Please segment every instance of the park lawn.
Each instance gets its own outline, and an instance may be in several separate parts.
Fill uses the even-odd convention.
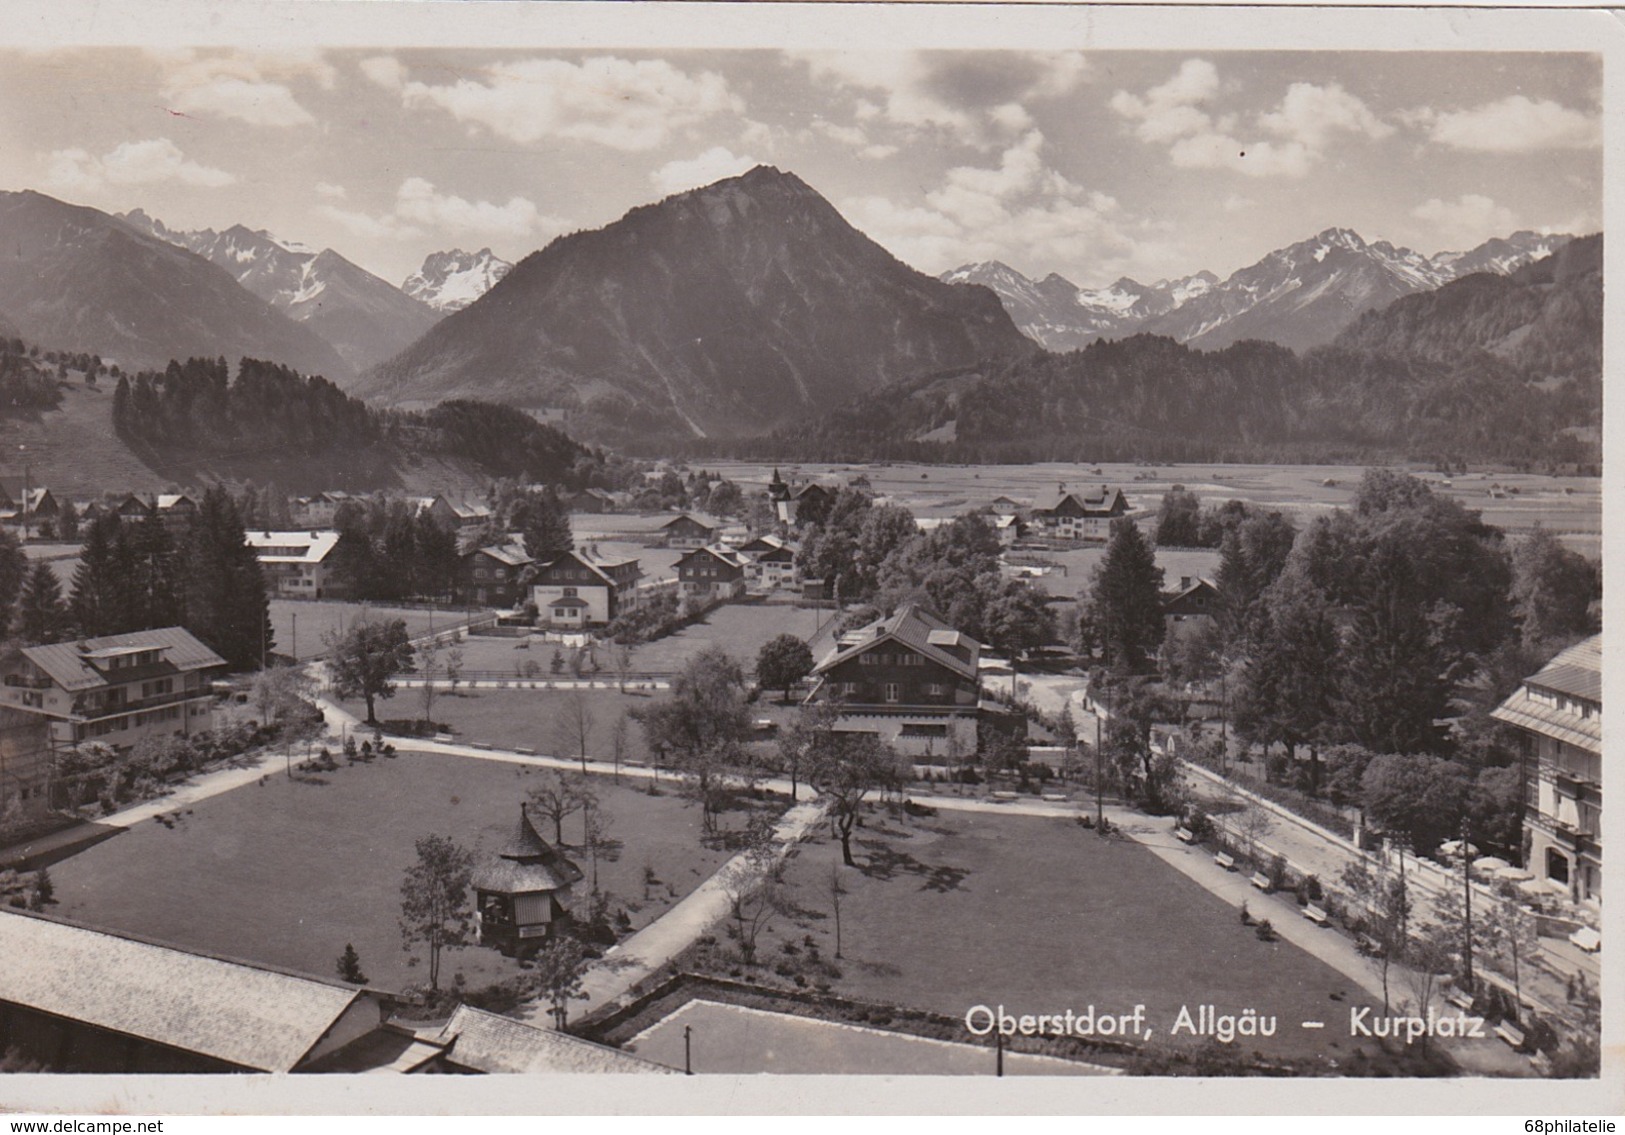
[[[781,634],[788,633],[807,641],[812,636],[822,618],[827,619],[829,614],[814,608],[799,608],[789,604],[749,602],[724,604],[712,610],[701,620],[673,634],[636,647],[632,667],[639,672],[676,673],[692,655],[710,646],[719,646],[740,663],[748,676],[753,671],[756,657],[763,644]]]
[[[1268,1057],[1325,1057],[1345,1063],[1354,1049],[1348,1034],[1349,1006],[1368,1003],[1361,989],[1339,973],[1286,941],[1262,942],[1233,908],[1128,839],[1104,840],[1070,820],[945,811],[923,819],[898,819],[872,812],[853,840],[858,868],[841,868],[842,976],[832,983],[835,993],[962,1016],[974,1005],[1005,1006],[1012,1014],[1075,1011],[1129,1012],[1143,1002],[1155,1042],[1189,1043],[1189,1035],[1169,1036],[1181,1006],[1216,1005],[1220,1014],[1252,1007],[1279,1020],[1277,1036],[1247,1041],[1241,1052],[1261,1051]],[[773,925],[757,948],[771,963],[784,944],[812,933],[826,959],[835,953],[828,880],[841,850],[825,829],[793,858],[787,876],[804,916]],[[1304,1020],[1326,1021],[1325,1029],[1314,1033],[1299,1027]]]
[[[434,699],[432,711],[435,722],[450,726],[457,742],[486,743],[497,749],[527,748],[544,755],[575,758],[580,746],[572,727],[561,724],[572,717],[577,698],[585,703],[591,722],[587,745],[589,758],[608,761],[613,757],[612,732],[616,719],[671,695],[665,691],[649,692],[631,689],[624,695],[614,689],[479,689],[461,690],[454,696],[442,691]],[[379,720],[420,718],[423,710],[421,689],[408,687],[398,690],[394,698],[378,702]],[[765,696],[751,706],[752,720],[770,720],[782,726],[790,723],[798,712],[794,705],[781,705],[776,696]],[[628,726],[626,760],[654,764],[654,754],[641,727],[633,720]],[[360,719],[364,717],[365,706],[358,698],[337,703]],[[770,754],[775,745],[770,741],[758,745]],[[396,741],[398,747],[410,746],[410,741]]]
[[[329,633],[346,629],[359,619],[366,618],[376,621],[404,620],[410,635],[417,637],[435,630],[447,629],[468,622],[471,613],[465,608],[405,608],[357,602],[319,600],[273,599],[269,603],[272,627],[275,637],[274,649],[280,654],[294,654],[301,661],[326,653],[325,640]]]
[[[144,824],[50,868],[58,899],[53,914],[91,925],[134,933],[175,945],[327,976],[347,943],[355,945],[367,976],[379,987],[396,990],[427,980],[426,964],[412,965],[402,948],[398,924],[401,878],[414,857],[414,840],[440,833],[483,855],[494,854],[514,832],[529,787],[543,772],[501,762],[407,753],[326,773],[322,784],[289,781],[281,773],[199,804],[180,817],[172,830],[157,822]],[[660,796],[597,776],[590,783],[611,820],[610,837],[624,843],[615,862],[599,861],[599,885],[627,907],[637,928],[657,917],[717,869],[729,853],[700,845],[700,812],[663,785]],[[461,971],[474,987],[518,973],[516,963],[489,949],[470,947],[443,956],[442,982]],[[565,819],[565,843],[581,842],[580,815]],[[577,847],[564,850],[590,876],[590,857]],[[724,813],[726,826],[743,827],[743,812]],[[541,834],[552,841],[551,823],[543,820]],[[659,882],[645,888],[646,868]]]

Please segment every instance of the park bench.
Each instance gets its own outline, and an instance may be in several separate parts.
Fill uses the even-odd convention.
[[[1268,893],[1271,887],[1270,879],[1261,872],[1254,872],[1249,879],[1250,884],[1255,888]]]
[[[517,747],[513,750],[517,755],[531,756],[535,756],[536,752],[533,748],[523,747]]]
[[[1473,1006],[1473,998],[1466,990],[1459,987],[1453,987],[1445,995],[1446,1002],[1463,1011],[1470,1010]]]
[[[1310,903],[1305,906],[1302,911],[1303,916],[1315,924],[1322,926],[1328,925],[1329,919],[1327,911],[1322,907],[1316,904]]]
[[[1380,943],[1366,934],[1362,933],[1356,937],[1356,945],[1359,952],[1363,955],[1370,957],[1381,957],[1383,949]]]
[[[1054,803],[1064,802],[1068,800],[1068,795],[1061,793],[1047,793],[1042,796],[1042,801]]]
[[[1007,790],[1000,790],[991,793],[992,799],[999,802],[1007,802],[1017,800],[1019,796],[1018,792]]]
[[[1525,1043],[1525,1036],[1522,1030],[1514,1023],[1510,1021],[1503,1021],[1495,1030],[1495,1035],[1514,1049],[1520,1049]]]
[[[1174,834],[1178,840],[1187,844],[1195,843],[1195,836],[1193,832],[1187,828],[1180,826],[1175,828]]]
[[[486,751],[492,751],[493,747],[492,744],[485,742],[471,742],[470,747],[477,750]]]
[[[1220,852],[1214,855],[1214,862],[1219,866],[1227,871],[1235,869],[1236,863],[1234,857],[1224,852]]]
[[[454,743],[456,739],[453,734],[445,733],[435,733],[433,740],[440,743]]]

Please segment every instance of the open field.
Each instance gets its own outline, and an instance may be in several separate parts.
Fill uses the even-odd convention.
[[[1089,588],[1094,568],[1105,555],[1106,545],[1100,542],[1062,551],[1047,551],[1027,553],[1033,557],[1059,565],[1046,575],[1033,577],[1031,583],[1053,596],[1072,598]],[[1219,551],[1211,549],[1173,549],[1157,548],[1156,564],[1164,569],[1164,589],[1176,589],[1183,577],[1212,579],[1217,574],[1220,558]]]
[[[1169,1036],[1181,1006],[1216,1005],[1222,1014],[1251,1008],[1279,1019],[1277,1036],[1246,1041],[1244,1049],[1275,1057],[1320,1057],[1346,1062],[1354,1053],[1347,1026],[1350,1007],[1367,1003],[1357,985],[1286,941],[1264,942],[1240,923],[1234,909],[1130,840],[1106,840],[1068,820],[946,812],[920,820],[899,820],[872,813],[853,842],[858,869],[842,868],[842,976],[833,982],[835,993],[962,1016],[974,1005],[1004,1006],[1012,1013],[1127,1012],[1144,1003],[1153,1041],[1191,1042],[1189,1035]],[[803,847],[787,871],[796,903],[809,910],[800,922],[773,926],[757,949],[768,960],[811,932],[826,958],[835,955],[829,891],[830,869],[840,858],[839,845],[826,836]],[[1302,1021],[1326,1021],[1323,1031],[1303,1030]]]
[[[1237,498],[1292,514],[1299,524],[1349,501],[1366,467],[1323,465],[1093,465],[1050,463],[1030,465],[944,466],[928,465],[786,465],[779,467],[785,478],[842,481],[866,474],[875,493],[888,496],[922,516],[949,516],[984,505],[1001,494],[1028,502],[1041,501],[1064,483],[1069,489],[1090,488],[1104,484],[1123,488],[1131,507],[1154,511],[1172,484],[1185,484],[1206,506]],[[1485,521],[1518,535],[1538,522],[1587,555],[1600,555],[1601,479],[1480,470],[1448,478],[1419,466],[1410,470],[1441,492],[1482,513]],[[765,490],[774,466],[742,462],[707,462],[707,466],[750,490]],[[1500,499],[1489,496],[1493,485],[1506,495]]]
[[[542,773],[498,762],[406,753],[324,774],[325,785],[290,781],[279,774],[200,804],[170,828],[148,823],[52,867],[60,916],[193,948],[329,976],[346,943],[354,943],[371,982],[389,990],[426,980],[426,967],[409,965],[398,930],[400,878],[414,857],[414,840],[441,833],[482,854],[494,854],[512,835],[527,789]],[[599,862],[600,886],[625,904],[640,928],[713,873],[728,853],[701,847],[699,810],[672,794],[650,797],[642,789],[595,778],[590,784],[611,817],[610,835],[624,844],[614,862]],[[491,950],[473,947],[444,955],[442,981],[461,971],[473,987],[516,973],[515,963]],[[578,815],[565,821],[565,842],[581,840],[581,819]],[[586,873],[591,869],[585,851],[566,848]],[[728,826],[742,826],[738,812],[723,817]],[[660,882],[645,888],[646,867]]]

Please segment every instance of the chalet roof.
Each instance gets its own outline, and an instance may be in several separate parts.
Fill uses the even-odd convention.
[[[560,890],[584,878],[581,869],[540,836],[522,804],[520,818],[513,835],[497,856],[476,870],[472,882],[476,888],[510,894]]]
[[[0,956],[5,958],[0,999],[56,1016],[155,1042],[254,1070],[275,1072],[292,1071],[357,999],[377,996],[355,986],[285,973],[182,950],[22,912],[0,912]]]
[[[889,616],[841,637],[834,651],[815,667],[814,674],[820,674],[884,641],[896,641],[965,678],[975,680],[978,672],[977,662],[981,644],[952,627],[928,609],[916,603],[908,603]],[[962,658],[952,652],[950,647],[968,647],[969,658]]]
[[[186,494],[170,493],[157,494],[156,501],[156,507],[161,511],[166,511],[175,508],[183,503],[196,505]]]
[[[790,542],[784,538],[774,533],[767,533],[755,537],[740,546],[738,550],[742,552],[757,553],[780,549],[790,546]]]
[[[1494,719],[1542,736],[1549,737],[1593,753],[1600,753],[1602,746],[1602,728],[1600,716],[1595,714],[1589,717],[1535,700],[1526,688],[1521,688],[1490,714]]]
[[[1217,586],[1213,581],[1203,578],[1195,578],[1187,585],[1164,594],[1163,600],[1165,604],[1174,603],[1191,596],[1205,589],[1217,594],[1218,590]]]
[[[812,482],[794,489],[792,493],[793,498],[799,499],[815,491],[827,496],[832,495],[835,490],[829,486],[816,482]]]
[[[226,661],[183,628],[170,627],[72,642],[25,647],[20,652],[65,691],[75,692],[103,687],[112,683],[90,663],[89,658],[104,650],[125,653],[135,650],[161,649],[165,651],[165,672],[185,672],[226,665]]]
[[[590,1042],[556,1030],[539,1027],[460,1004],[435,1040],[446,1046],[446,1061],[458,1067],[488,1073],[538,1074],[543,1073],[658,1073],[674,1074],[674,1070],[611,1047]]]
[[[245,534],[245,543],[255,550],[257,559],[264,563],[322,563],[340,541],[340,533],[332,530],[296,530],[292,531],[250,531]],[[295,548],[293,555],[282,551],[271,553],[265,550]]]
[[[533,559],[526,552],[523,546],[515,544],[486,546],[477,549],[475,554],[483,554],[499,562],[511,567],[519,567],[532,563]]]
[[[1539,671],[1525,680],[1527,684],[1599,704],[1602,700],[1602,664],[1601,635],[1596,635],[1560,652]]]
[[[721,527],[721,523],[717,521],[691,513],[683,513],[673,518],[660,526],[662,530],[669,529],[686,521],[713,531]]]
[[[551,568],[560,564],[567,560],[587,569],[597,576],[604,586],[614,588],[618,585],[610,573],[616,569],[631,565],[636,568],[639,562],[636,557],[605,555],[586,547],[561,554],[546,563],[545,568]]]
[[[692,561],[701,556],[709,556],[730,567],[743,570],[747,563],[746,559],[734,549],[718,544],[712,544],[690,550],[677,560],[674,566],[680,568],[690,565]]]

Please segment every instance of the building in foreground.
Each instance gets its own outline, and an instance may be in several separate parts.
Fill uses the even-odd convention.
[[[842,710],[838,728],[848,732],[871,732],[903,753],[918,758],[968,756],[976,751],[980,690],[978,670],[981,645],[921,605],[909,603],[890,616],[841,635],[830,652],[813,669],[815,684],[808,701],[837,701]]]
[[[1598,634],[1559,653],[1491,714],[1495,719],[1517,728],[1529,759],[1524,827],[1530,843],[1527,869],[1578,902],[1600,906],[1602,891],[1601,813],[1602,775],[1602,638]]]
[[[0,702],[10,709],[42,717],[48,724],[48,744],[54,751],[94,740],[124,748],[146,737],[187,734],[212,728],[212,679],[226,668],[226,661],[182,627],[171,627],[62,643],[25,647],[0,663]]]

